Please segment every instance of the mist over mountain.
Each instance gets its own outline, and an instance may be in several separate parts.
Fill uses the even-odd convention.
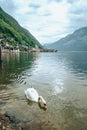
[[[87,51],[87,27],[83,27],[77,30],[71,34],[67,35],[66,37],[62,38],[59,40],[51,44],[49,44],[45,47],[52,49],[56,49],[60,51]]]

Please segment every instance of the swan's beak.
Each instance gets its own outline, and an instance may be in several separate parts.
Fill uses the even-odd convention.
[[[45,103],[44,105],[44,109],[46,112],[47,108],[47,105]]]

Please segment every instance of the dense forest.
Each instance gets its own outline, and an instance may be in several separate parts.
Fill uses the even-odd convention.
[[[7,42],[12,45],[17,45],[15,44],[23,45],[27,46],[32,47],[38,46],[38,48],[43,48],[42,46],[36,38],[27,30],[20,26],[18,22],[12,17],[10,15],[3,11],[1,7],[0,8],[0,36],[2,36],[5,38],[1,41],[3,42]]]

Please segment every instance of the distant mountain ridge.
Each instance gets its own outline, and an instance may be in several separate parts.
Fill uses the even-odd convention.
[[[70,34],[63,38],[53,43],[48,45],[47,48],[56,49],[62,51],[87,51],[87,27],[83,27],[77,30],[71,34]]]
[[[3,11],[1,7],[0,8],[0,35],[4,37],[6,41],[11,42],[13,43],[11,44],[15,44],[16,42],[20,44],[21,45],[26,45],[32,47],[39,46],[37,47],[42,48],[42,46],[36,38],[27,30],[20,26],[16,20],[5,12]],[[12,40],[10,39],[14,39],[14,43]]]

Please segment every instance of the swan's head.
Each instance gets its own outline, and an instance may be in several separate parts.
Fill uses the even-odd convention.
[[[41,95],[40,97],[39,95],[38,101],[39,107],[43,109],[43,110],[47,110],[47,106],[46,102]]]

